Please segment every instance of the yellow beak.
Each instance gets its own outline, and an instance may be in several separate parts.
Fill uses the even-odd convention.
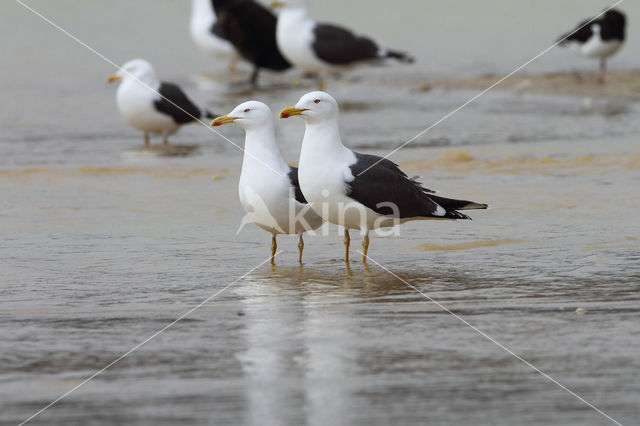
[[[227,114],[216,118],[211,122],[211,126],[214,127],[220,126],[224,124],[232,123],[237,119],[236,117],[232,117]]]
[[[110,83],[121,80],[121,78],[120,76],[116,74],[113,74],[109,76],[108,75],[107,82]]]
[[[292,106],[284,109],[280,112],[280,117],[281,119],[286,118],[293,116],[301,115],[304,111],[307,111],[307,109],[302,109],[294,107],[296,106]]]
[[[285,5],[285,3],[281,1],[276,0],[269,2],[269,8],[274,9]]]

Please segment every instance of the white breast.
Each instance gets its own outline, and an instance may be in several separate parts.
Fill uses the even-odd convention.
[[[597,32],[584,44],[580,48],[580,53],[585,56],[593,58],[606,58],[617,52],[622,47],[622,42],[618,40],[613,40],[603,41],[600,36],[599,32]]]
[[[297,234],[317,228],[322,224],[322,220],[309,206],[301,204],[296,201],[293,189],[290,185],[288,176],[279,176],[274,173],[267,179],[263,176],[259,176],[243,169],[239,185],[239,198],[248,216],[247,219],[269,232],[277,234]]]
[[[277,25],[276,38],[279,48],[284,57],[298,68],[304,71],[314,73],[322,72],[333,68],[332,66],[318,59],[313,52],[311,45],[314,39],[313,29],[315,24],[311,19],[307,18],[304,10],[289,10],[285,9],[279,16]]]

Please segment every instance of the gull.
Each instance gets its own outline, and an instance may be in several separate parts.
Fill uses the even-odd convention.
[[[411,63],[415,60],[403,52],[391,50],[381,46],[369,37],[357,34],[348,29],[330,23],[318,23],[307,15],[307,0],[277,0],[270,3],[271,7],[282,7],[278,17],[276,39],[280,50],[286,59],[296,67],[308,73],[318,75],[318,89],[323,90],[325,74],[341,72],[357,65],[385,63],[389,58],[402,62]]]
[[[149,147],[149,133],[162,134],[164,146],[168,145],[168,136],[174,133],[184,124],[196,122],[203,118],[214,118],[215,115],[194,105],[176,84],[161,81],[157,78],[154,70],[150,63],[142,59],[135,59],[126,63],[114,74],[108,76],[108,83],[122,80],[117,90],[116,99],[118,108],[128,124],[144,132],[144,145]]]
[[[305,130],[299,162],[299,182],[303,194],[313,209],[321,215],[324,220],[344,227],[345,261],[349,262],[350,229],[358,229],[364,234],[363,245],[363,263],[366,263],[369,241],[369,230],[396,225],[413,220],[438,219],[471,219],[457,210],[486,209],[487,205],[469,201],[442,197],[425,188],[414,178],[410,178],[392,161],[373,155],[357,153],[343,145],[339,130],[339,109],[336,100],[325,92],[318,91],[305,94],[296,105],[283,109],[280,118],[299,116],[305,121]]]
[[[302,255],[304,246],[303,233],[317,228],[323,224],[322,218],[310,208],[300,189],[298,178],[298,169],[290,166],[283,159],[276,143],[273,113],[266,104],[256,101],[249,101],[239,105],[228,114],[214,119],[210,125],[217,126],[233,122],[245,131],[245,139],[244,156],[239,184],[239,197],[250,221],[272,234],[271,262],[273,266],[277,246],[276,235],[281,234],[292,234],[299,235],[299,263],[302,264]]]

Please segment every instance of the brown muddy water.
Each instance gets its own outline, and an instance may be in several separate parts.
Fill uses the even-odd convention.
[[[369,255],[376,261],[365,268],[359,260],[359,237],[353,234],[351,267],[341,262],[343,246],[337,226],[306,238],[305,265],[297,266],[296,238],[281,237],[277,266],[260,265],[269,254],[269,236],[253,225],[237,231],[243,213],[236,194],[242,153],[205,126],[191,126],[174,135],[174,143],[201,145],[197,154],[183,158],[163,158],[133,150],[142,142],[139,133],[125,126],[115,110],[115,89],[103,81],[114,69],[12,1],[0,4],[1,25],[7,31],[0,82],[6,105],[0,111],[0,295],[0,424],[18,424],[212,295],[225,291],[32,420],[32,424],[219,424],[292,425],[359,424],[600,425],[615,423],[478,333],[483,332],[622,424],[636,424],[640,414],[640,137],[639,105],[622,99],[542,96],[491,91],[393,156],[408,173],[421,175],[428,188],[490,204],[490,210],[473,212],[473,221],[407,223],[396,236],[373,236]],[[451,72],[455,76],[507,72],[547,47],[558,32],[607,5],[603,2],[536,2],[536,7],[498,1],[478,3],[412,2],[376,2],[369,20],[358,15],[356,6],[370,3],[328,1],[314,6],[318,16],[341,20],[415,53],[419,62],[413,67],[357,71],[328,88],[341,103],[344,141],[358,150],[384,155],[475,95],[475,91],[418,90],[417,82]],[[28,3],[118,63],[139,55],[155,63],[161,76],[179,82],[193,98],[223,114],[245,99],[259,99],[280,110],[312,88],[310,81],[295,86],[296,74],[266,75],[262,89],[250,92],[239,82],[248,76],[245,69],[228,81],[222,76],[225,65],[200,56],[187,37],[187,2],[161,1],[95,3],[55,0]],[[553,51],[533,65],[533,72],[596,66],[567,52]],[[303,130],[301,121],[278,122],[279,140],[287,160],[295,163]],[[611,63],[625,70],[637,66],[638,45],[630,43]],[[223,126],[222,134],[242,146],[242,132]],[[640,23],[640,8],[621,4]],[[512,39],[505,40],[504,31],[517,31]]]

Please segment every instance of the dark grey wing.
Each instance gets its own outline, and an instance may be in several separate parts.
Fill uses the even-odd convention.
[[[346,65],[358,61],[378,59],[380,58],[378,45],[372,40],[366,37],[359,36],[346,29],[330,24],[326,24],[318,23],[313,30],[314,36],[314,40],[312,44],[312,48],[317,56],[322,60],[329,63],[339,65]]]
[[[224,40],[228,40],[228,37],[224,31],[224,27],[217,21],[211,26],[210,31],[211,34]]]
[[[170,83],[162,82],[158,91],[161,96],[158,100],[154,101],[154,105],[157,110],[172,117],[176,123],[181,124],[189,123],[198,119],[203,115],[202,110],[192,103],[181,89],[177,85]]]
[[[573,41],[581,43],[585,43],[588,39],[592,37],[593,33],[591,26],[594,23],[589,23],[592,18],[583,21],[573,30],[562,35],[558,38],[559,44],[564,44],[568,42]]]
[[[290,171],[288,174],[289,179],[291,184],[294,188],[296,201],[297,201],[303,204],[307,204],[307,201],[304,196],[301,190],[298,178],[298,169],[290,166]]]
[[[426,217],[457,219],[470,219],[469,217],[454,210],[467,208],[471,205],[479,206],[477,208],[486,208],[486,205],[478,204],[463,200],[455,200],[435,196],[428,190],[422,187],[420,183],[410,179],[393,162],[371,155],[355,153],[357,161],[349,167],[355,179],[347,183],[349,190],[347,195],[379,214],[401,218]]]
[[[213,28],[214,34],[230,42],[242,57],[256,66],[278,71],[285,70],[291,66],[282,55],[277,46],[276,37],[276,26],[277,18],[273,13],[261,4],[252,0],[213,0],[217,21]]]
[[[601,37],[603,41],[613,40],[624,41],[625,35],[626,16],[620,10],[612,9],[607,11],[602,19],[601,30]]]

